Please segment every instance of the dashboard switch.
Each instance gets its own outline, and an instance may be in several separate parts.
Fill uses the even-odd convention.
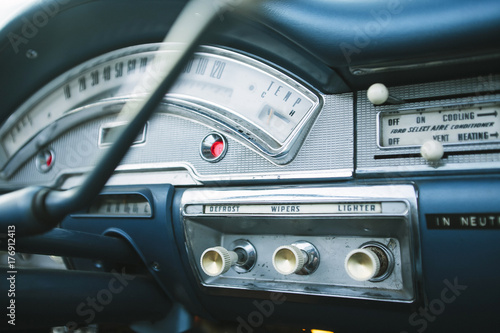
[[[379,282],[388,278],[391,274],[394,268],[394,255],[388,248],[388,247],[378,242],[367,242],[359,248],[349,252],[345,259],[345,269],[348,275],[353,279],[357,281],[362,281]]]
[[[280,273],[284,275],[288,275],[296,273],[300,271],[304,266],[307,260],[306,254],[301,250],[295,246],[291,245],[281,246],[276,249],[273,255],[273,265],[276,270]]]
[[[231,267],[237,263],[238,259],[238,254],[233,251],[229,251],[223,247],[218,246],[218,247],[209,248],[205,250],[201,256],[200,263],[203,270],[207,275],[212,276],[217,276],[226,273]]]
[[[310,243],[305,241],[299,241],[289,245],[278,247],[275,251],[272,258],[273,266],[280,274],[287,275],[293,274],[304,275],[312,274],[316,270],[319,265],[319,253],[316,247]]]
[[[379,259],[376,254],[372,251],[368,249],[356,249],[348,253],[346,257],[345,262],[345,267],[346,271],[351,278],[357,281],[367,281],[373,278],[379,274],[381,265]]]
[[[375,105],[379,105],[384,104],[387,100],[389,96],[389,92],[387,88],[384,84],[378,83],[371,85],[367,91],[367,97],[371,103]]]
[[[425,159],[430,162],[438,161],[439,160],[443,157],[444,153],[443,145],[439,142],[434,140],[431,140],[427,141],[422,145],[420,150],[421,156]]]
[[[370,102],[375,105],[381,105],[386,103],[391,104],[401,104],[403,100],[390,95],[388,88],[384,84],[380,83],[375,83],[368,88],[367,93],[367,97]]]

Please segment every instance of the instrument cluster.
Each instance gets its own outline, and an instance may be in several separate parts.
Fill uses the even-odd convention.
[[[438,173],[498,168],[500,159],[499,120],[500,80],[498,76],[488,76],[488,85],[480,84],[485,77],[393,87],[389,90],[382,84],[376,84],[368,90],[357,93],[324,94],[272,64],[221,48],[205,46],[201,48],[188,63],[175,86],[165,97],[157,112],[139,134],[115,178],[147,171],[161,176],[158,181],[181,185],[234,181],[277,180],[348,179],[356,175]],[[158,43],[126,48],[109,53],[80,65],[52,81],[20,107],[0,128],[0,175],[2,184],[13,186],[37,183],[54,184],[64,182],[64,187],[74,186],[83,172],[91,169],[100,153],[113,143],[112,132],[124,125],[120,120],[120,112],[124,105],[140,97],[140,90],[135,86],[141,77],[154,70],[168,54],[158,51]],[[128,177],[126,183],[134,183],[134,177]]]

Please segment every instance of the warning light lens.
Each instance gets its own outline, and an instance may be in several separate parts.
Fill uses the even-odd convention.
[[[39,172],[44,173],[48,172],[52,167],[53,166],[55,161],[55,157],[53,151],[49,149],[42,149],[37,155],[35,160],[36,164],[36,166]]]
[[[218,157],[223,153],[224,149],[224,143],[221,141],[215,141],[212,145],[211,149],[211,153],[214,157]]]
[[[52,163],[53,159],[53,156],[51,155],[49,155],[46,162],[47,167],[50,167]]]
[[[224,156],[227,150],[227,142],[225,138],[221,135],[217,133],[211,133],[204,138],[201,143],[200,152],[201,157],[205,160],[209,162],[217,162],[221,160]]]

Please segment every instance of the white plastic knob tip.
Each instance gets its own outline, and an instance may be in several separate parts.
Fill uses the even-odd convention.
[[[229,251],[223,247],[215,247],[206,249],[201,256],[200,260],[200,264],[203,270],[207,275],[212,276],[217,276],[225,273],[237,262],[238,258],[237,254],[233,251]]]
[[[349,253],[346,257],[345,262],[345,269],[349,276],[353,279],[357,281],[366,281],[371,279],[378,275],[380,271],[380,260],[374,252],[367,249],[355,249]]]
[[[280,274],[287,275],[293,274],[299,272],[304,266],[307,260],[306,254],[301,250],[295,246],[291,245],[277,247],[274,253],[272,261],[274,267]]]
[[[441,159],[443,157],[444,153],[443,145],[439,142],[434,140],[429,140],[424,143],[421,147],[420,152],[422,157],[428,161],[437,161]]]
[[[369,101],[375,105],[379,105],[383,104],[388,100],[389,96],[389,91],[387,87],[383,84],[381,83],[375,83],[368,88],[367,93],[367,97]]]

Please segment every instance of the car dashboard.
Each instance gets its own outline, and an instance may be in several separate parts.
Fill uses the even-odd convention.
[[[500,74],[499,62],[500,4],[495,1],[259,1],[240,11],[238,1],[223,2],[228,9],[220,12],[170,88],[134,140],[127,153],[96,199],[65,216],[55,229],[36,235],[15,234],[16,220],[2,215],[4,272],[14,277],[15,295],[11,297],[12,281],[2,283],[7,314],[1,325],[7,330],[36,329],[65,326],[68,330],[91,325],[124,324],[139,332],[206,332],[199,325],[230,325],[230,332],[296,332],[317,329],[339,332],[388,332],[495,331],[500,271],[495,263],[500,250],[497,239],[500,228]],[[0,191],[5,194],[34,185],[64,191],[78,188],[116,142],[115,132],[126,126],[122,109],[144,97],[152,87],[140,80],[161,67],[161,61],[172,56],[161,41],[185,5],[185,1],[50,0],[29,6],[0,31],[0,101]],[[20,253],[56,256],[65,260],[59,269],[18,267]],[[213,332],[227,331],[219,326]]]

